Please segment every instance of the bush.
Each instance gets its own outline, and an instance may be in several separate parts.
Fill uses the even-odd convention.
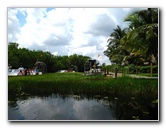
[[[131,74],[135,74],[136,72],[136,66],[134,64],[130,64],[130,65],[122,67],[123,69],[121,69],[121,72],[123,70],[124,75],[125,74],[129,74],[127,73]],[[150,66],[138,66],[138,73],[150,73]],[[159,66],[155,65],[153,67],[153,73],[158,73],[158,67]],[[119,73],[119,70],[118,71]]]
[[[136,65],[132,64],[131,64],[127,66],[125,66],[113,65],[109,66],[109,70],[112,72],[115,72],[115,68],[117,68],[119,73],[129,74],[127,73],[131,74],[135,74],[136,72]],[[138,66],[138,73],[150,73],[150,66]],[[155,65],[153,67],[153,73],[158,73],[158,67],[159,66]]]
[[[138,68],[138,72],[141,73],[150,73],[150,66],[139,66]],[[155,65],[153,67],[153,73],[158,73],[158,67],[159,66]]]
[[[134,64],[130,64],[129,67],[129,73],[132,74],[136,73],[136,66]]]

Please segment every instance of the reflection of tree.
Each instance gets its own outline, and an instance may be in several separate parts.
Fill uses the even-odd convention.
[[[14,107],[12,108],[17,107],[17,99],[13,100],[8,101],[8,106],[12,107]]]
[[[156,117],[151,117],[151,114],[148,107],[151,106],[152,106],[151,100],[149,100],[150,98],[148,96],[142,100],[141,96],[138,96],[137,99],[134,97],[129,96],[127,97],[123,96],[125,97],[121,98],[109,99],[109,106],[110,110],[112,110],[117,120],[150,120],[151,118],[155,119],[153,118],[157,119],[157,115],[156,113]],[[156,109],[155,109],[153,110],[158,110]]]
[[[106,107],[112,112],[113,116],[116,120],[134,120],[138,119],[143,120],[148,120],[152,118],[150,113],[149,112],[149,108],[148,110],[149,105],[152,106],[151,104],[151,100],[149,100],[148,95],[146,99],[145,97],[143,102],[141,99],[142,99],[141,96],[136,99],[137,98],[129,96],[125,96],[122,98],[118,98],[114,96],[108,96],[110,97],[102,96],[101,95],[97,97],[93,96],[88,97],[88,100],[95,100],[99,103]],[[153,116],[153,120],[155,118],[156,119],[157,117],[158,116],[154,117]],[[120,95],[119,97],[121,97]]]
[[[32,98],[37,97],[43,97],[40,95],[41,96],[37,95],[33,95],[27,94],[22,92],[22,93],[14,95],[9,95],[8,100],[8,106],[12,107],[16,107],[17,105],[17,101],[25,101]]]

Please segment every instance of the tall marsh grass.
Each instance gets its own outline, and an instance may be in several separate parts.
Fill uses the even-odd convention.
[[[54,93],[66,94],[66,95],[70,94],[74,94],[95,95],[101,95],[105,96],[116,95],[121,95],[125,96],[130,95],[149,95],[153,96],[157,98],[158,94],[158,80],[142,79],[136,79],[129,77],[124,76],[116,79],[110,78],[105,77],[101,75],[97,76],[86,76],[81,73],[51,73],[49,74],[40,75],[34,76],[26,76],[8,77],[8,92],[9,96],[15,95],[18,94],[18,95],[24,93],[32,95],[48,95]]]

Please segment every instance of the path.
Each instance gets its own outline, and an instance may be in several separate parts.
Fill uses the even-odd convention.
[[[158,77],[153,77],[143,76],[139,76],[135,74],[126,74],[126,76],[130,76],[134,78],[139,78],[152,79],[158,79]],[[108,73],[113,76],[114,79],[115,77],[115,73],[113,72]],[[121,73],[117,73],[117,77],[120,77],[124,74]]]

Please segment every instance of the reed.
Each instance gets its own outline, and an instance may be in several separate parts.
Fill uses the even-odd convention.
[[[158,80],[142,79],[136,79],[129,77],[124,76],[116,79],[110,78],[105,77],[101,75],[97,76],[86,76],[81,73],[49,73],[51,74],[47,74],[35,76],[25,76],[9,77],[8,80],[8,92],[9,96],[18,95],[22,94],[22,93],[26,94],[35,95],[49,95],[53,93],[58,93],[67,95],[70,94],[74,94],[95,95],[100,95],[104,96],[119,95],[123,96],[128,95],[132,96],[139,95],[148,95],[152,96],[156,98],[158,97]]]

